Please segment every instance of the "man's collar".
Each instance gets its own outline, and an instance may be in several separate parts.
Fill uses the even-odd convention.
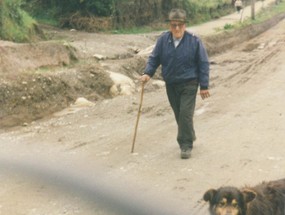
[[[178,39],[179,38],[172,37],[174,41],[181,41],[182,39],[182,37]]]

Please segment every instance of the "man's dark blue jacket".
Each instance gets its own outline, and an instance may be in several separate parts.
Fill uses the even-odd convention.
[[[172,34],[169,30],[168,32],[163,33],[157,41],[156,45],[149,58],[144,74],[148,74],[152,77],[159,66],[162,65],[162,76],[166,84],[177,84],[185,82],[196,79],[198,80],[201,89],[208,89],[209,83],[209,62],[207,53],[205,48],[203,44],[199,38],[193,34],[189,32],[185,31],[182,39],[177,47],[175,48]]]

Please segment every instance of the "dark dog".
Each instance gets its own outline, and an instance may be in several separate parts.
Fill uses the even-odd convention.
[[[234,187],[222,187],[218,189],[211,189],[206,192],[203,197],[205,201],[209,201],[210,206],[209,209],[211,215],[285,215],[285,179],[281,179],[276,181],[264,182],[254,187],[245,187],[241,189]]]

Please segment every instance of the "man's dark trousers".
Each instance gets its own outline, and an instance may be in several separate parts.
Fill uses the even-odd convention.
[[[184,83],[174,84],[166,84],[166,88],[168,99],[172,108],[174,112],[176,121],[178,126],[178,131],[177,140],[181,149],[193,149],[193,142],[196,138],[194,127],[193,118],[195,109],[196,101],[196,97],[198,89],[198,84],[197,80],[191,80],[193,81],[188,81]]]

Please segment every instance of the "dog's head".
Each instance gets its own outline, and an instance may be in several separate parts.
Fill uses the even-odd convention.
[[[211,189],[206,192],[203,197],[205,201],[208,201],[210,205],[210,208],[209,208],[211,215],[245,215],[246,213],[246,204],[250,202],[256,197],[256,193],[254,191],[250,190],[242,190],[242,191],[234,187],[222,187],[218,189]]]

